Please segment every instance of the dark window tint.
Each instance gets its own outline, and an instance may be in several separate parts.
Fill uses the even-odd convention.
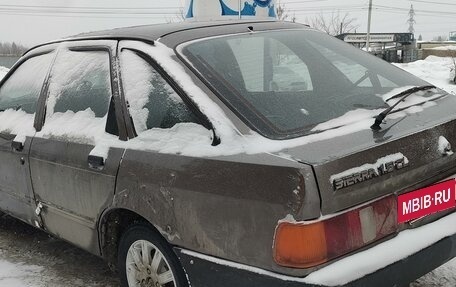
[[[124,92],[135,127],[137,133],[154,128],[160,128],[165,129],[170,128],[179,123],[189,122],[200,123],[181,98],[172,88],[151,65],[136,53],[128,50],[124,50],[121,55],[122,72]]]
[[[0,110],[5,110],[9,109],[22,110],[27,113],[32,114],[36,112],[36,104],[49,68],[50,63],[52,59],[52,54],[46,54],[31,58],[27,60],[15,70],[13,74],[7,79],[0,89]]]
[[[70,111],[76,113],[82,111],[90,111],[97,117],[101,118],[107,114],[111,95],[110,66],[109,57],[109,53],[104,51],[67,51],[59,53],[56,63],[52,72],[47,109],[48,116],[57,113],[63,113]]]

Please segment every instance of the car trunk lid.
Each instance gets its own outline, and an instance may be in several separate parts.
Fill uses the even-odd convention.
[[[346,135],[319,141],[283,151],[301,162],[312,165],[319,187],[321,199],[321,209],[323,215],[335,213],[375,199],[386,195],[403,193],[426,186],[456,173],[455,156],[444,150],[448,143],[456,143],[456,117],[454,111],[456,104],[456,97],[450,96],[438,101],[438,105],[428,108],[421,112],[409,115],[399,119],[389,119],[379,132],[366,129]]]

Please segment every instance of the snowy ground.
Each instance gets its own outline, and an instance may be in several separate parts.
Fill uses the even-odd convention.
[[[419,77],[424,79],[434,85],[456,95],[456,85],[451,82],[450,72],[451,68],[454,68],[454,59],[450,58],[444,58],[433,56],[429,56],[425,60],[404,64],[397,64],[395,65]],[[452,261],[421,278],[411,285],[413,287],[436,287],[440,286],[451,287],[456,286],[456,259]]]
[[[104,262],[100,259],[85,252],[69,244],[53,238],[42,232],[17,220],[7,216],[0,217],[0,286],[5,287],[120,287],[115,274],[111,273]],[[414,282],[410,287],[454,287],[456,283],[456,260],[452,261]]]
[[[0,80],[5,76],[9,69],[8,69],[4,67],[0,66]]]
[[[119,287],[116,275],[110,272],[105,263],[98,258],[59,240],[55,239],[36,229],[7,216],[0,216],[0,286],[19,287]],[[453,64],[452,58],[440,58],[431,56],[425,60],[407,64],[395,64],[399,67],[412,73],[449,92],[456,94],[456,85],[450,83],[450,69]],[[424,276],[410,286],[414,287],[452,287],[456,285],[456,260],[454,260]],[[0,80],[9,69],[0,66]]]
[[[111,273],[106,265],[102,260],[64,242],[53,238],[42,232],[26,224],[7,216],[0,216],[0,286],[5,287],[113,287],[119,287],[116,275]]]
[[[425,60],[417,61],[412,63],[402,64],[395,64],[396,66],[409,72],[415,75],[420,78],[424,79],[434,85],[447,91],[451,93],[456,94],[456,85],[451,82],[450,71],[452,67],[454,67],[455,63],[452,58],[444,58],[433,56],[429,56]]]

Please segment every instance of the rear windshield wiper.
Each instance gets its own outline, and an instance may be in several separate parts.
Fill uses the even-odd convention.
[[[385,102],[387,102],[395,98],[397,98],[401,97],[401,99],[396,103],[390,107],[385,110],[375,117],[375,122],[371,127],[372,130],[380,130],[381,128],[380,124],[381,125],[388,114],[390,114],[397,105],[402,102],[411,95],[419,91],[423,91],[433,89],[437,88],[436,87],[432,85],[426,85],[422,86],[419,86],[408,89],[387,99]]]

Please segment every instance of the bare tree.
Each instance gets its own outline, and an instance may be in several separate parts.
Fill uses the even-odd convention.
[[[292,22],[296,22],[296,17],[294,14],[291,17],[289,12],[290,12],[288,8],[285,7],[287,6],[279,1],[278,0],[276,11],[276,15],[278,20],[283,21],[288,20]]]
[[[289,16],[288,11],[285,6],[285,4],[280,3],[280,0],[277,4],[276,12],[277,18],[278,20],[285,21]]]
[[[337,12],[332,12],[329,16],[325,16],[325,14],[321,13],[313,17],[306,19],[309,24],[314,28],[325,32],[328,34],[333,36],[345,33],[349,33],[354,31],[360,27],[356,24],[357,18],[352,18],[348,12],[342,15],[339,11]]]

